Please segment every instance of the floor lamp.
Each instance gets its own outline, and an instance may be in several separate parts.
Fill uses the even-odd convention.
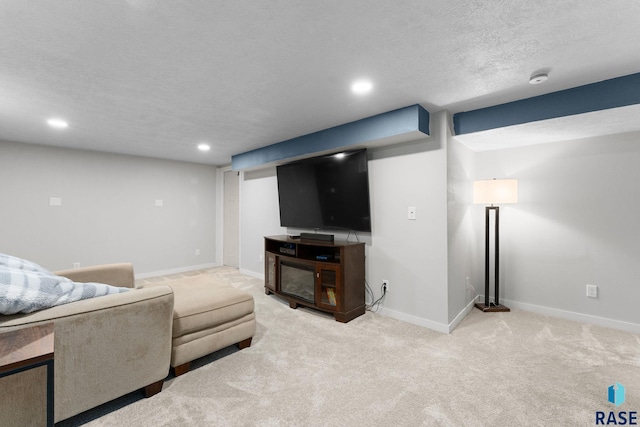
[[[485,292],[484,303],[477,302],[474,306],[484,312],[507,312],[511,309],[499,303],[499,208],[499,204],[517,203],[517,199],[518,187],[516,179],[494,179],[486,180],[474,181],[474,204],[485,204]],[[494,301],[490,303],[490,212],[494,210]]]

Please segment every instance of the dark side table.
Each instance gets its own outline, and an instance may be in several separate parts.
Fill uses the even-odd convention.
[[[54,427],[54,323],[45,324],[29,327],[0,334],[0,378],[45,365],[47,373],[47,426]]]

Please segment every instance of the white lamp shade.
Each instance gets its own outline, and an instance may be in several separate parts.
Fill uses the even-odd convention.
[[[494,205],[501,204],[512,204],[518,202],[518,183],[516,179],[492,179],[490,180],[484,180],[474,181],[473,202],[476,204]]]

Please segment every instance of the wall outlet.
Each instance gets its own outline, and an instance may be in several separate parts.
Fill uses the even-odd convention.
[[[195,255],[198,256],[200,255],[200,249],[195,249]]]
[[[598,287],[595,285],[591,285],[587,284],[586,287],[586,296],[592,298],[597,298],[598,294]]]
[[[382,284],[383,284],[383,288],[386,289],[386,293],[387,292],[389,291],[389,287],[390,285],[389,280],[385,279],[383,279]]]
[[[475,288],[471,285],[470,281],[470,277],[466,277],[465,281],[466,285],[466,289],[469,290],[474,290],[475,292]]]
[[[73,268],[75,269],[80,268],[80,262],[74,262],[73,264]]]

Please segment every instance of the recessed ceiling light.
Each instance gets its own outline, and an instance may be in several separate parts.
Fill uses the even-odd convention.
[[[68,123],[64,120],[55,118],[52,118],[47,120],[48,125],[55,128],[62,129],[66,128],[68,127]]]
[[[548,78],[548,74],[546,73],[540,73],[531,76],[529,82],[531,84],[539,84],[544,82],[549,79]]]
[[[370,81],[366,80],[359,80],[355,82],[354,82],[351,87],[352,92],[356,94],[361,95],[368,93],[372,90],[373,86],[373,85]]]
[[[211,146],[205,143],[202,143],[197,146],[197,148],[201,151],[209,151]]]

